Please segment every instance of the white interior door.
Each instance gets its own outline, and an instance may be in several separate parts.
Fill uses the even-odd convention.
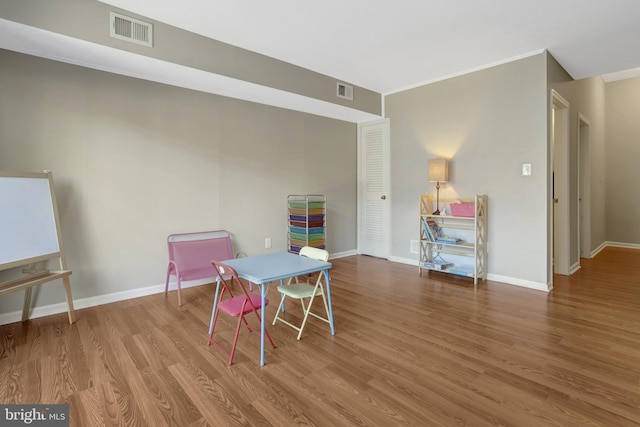
[[[389,258],[390,238],[390,132],[389,118],[372,122],[359,124],[358,129],[358,253],[384,258]]]

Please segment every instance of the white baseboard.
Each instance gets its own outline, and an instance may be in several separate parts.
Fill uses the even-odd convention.
[[[80,299],[74,299],[74,308],[77,310],[150,295],[156,294],[164,292],[165,284],[159,284],[146,287]],[[67,312],[67,305],[65,300],[65,302],[36,307],[32,308],[28,318],[32,319]],[[0,325],[22,321],[22,310],[0,314]],[[185,282],[182,282],[182,289],[212,283],[214,278],[209,279],[203,279]],[[332,254],[330,258],[335,259],[349,256],[356,255],[358,251],[352,250]],[[176,281],[171,281],[169,287],[169,291],[176,291]]]
[[[618,242],[614,242],[606,241],[604,245],[608,247],[615,247],[633,249],[640,249],[640,244],[626,243]]]
[[[77,310],[125,300],[156,294],[164,292],[165,284],[161,284],[151,286],[92,297],[80,299],[74,299],[74,309]],[[32,308],[28,318],[31,319],[67,312],[67,303],[65,302]],[[22,310],[0,314],[0,325],[22,321]],[[214,278],[209,279],[203,279],[185,282],[181,284],[182,289],[208,284],[213,282]],[[176,282],[170,282],[169,287],[169,291],[176,291]]]
[[[539,282],[530,281],[522,279],[499,275],[493,274],[488,274],[487,277],[488,280],[495,281],[511,285],[523,287],[537,290],[541,291],[548,292],[552,289],[552,285]]]
[[[551,286],[547,284],[530,281],[525,280],[511,277],[492,274],[488,274],[487,277],[488,280],[495,281],[511,285],[524,287],[528,288],[547,292],[551,290]],[[395,262],[401,263],[409,265],[418,266],[418,260],[414,259],[398,257],[390,257],[389,260]]]
[[[418,262],[417,258],[415,259],[399,257],[391,257],[390,256],[389,261],[410,265],[412,265],[418,267]]]
[[[76,310],[140,297],[164,292],[164,284],[151,286],[76,300],[74,300],[74,306]],[[552,289],[552,285],[499,275],[488,274],[488,280],[548,292]],[[67,304],[64,302],[32,308],[29,318],[36,318],[67,312]],[[607,246],[636,249],[640,249],[640,244],[635,244],[615,242],[604,242],[592,252],[592,257],[595,256]],[[20,321],[22,317],[22,311],[13,312],[0,314],[0,325],[12,323]],[[212,283],[214,278],[191,281],[182,283],[182,289]],[[418,266],[417,259],[398,257],[390,257],[389,261],[410,265]],[[356,249],[332,254],[330,259],[334,259],[357,255]],[[170,291],[176,289],[175,282],[170,282]],[[578,270],[574,269],[572,273]]]
[[[346,251],[334,253],[330,254],[330,258],[328,259],[334,259],[346,257],[350,256],[357,255],[357,251],[355,250],[349,250],[351,251]]]
[[[591,254],[591,258],[593,258],[594,257],[606,247],[607,247],[607,242],[603,242],[603,243],[599,245],[596,249],[593,250]]]
[[[569,275],[573,275],[576,272],[581,268],[579,260],[578,262],[574,264],[570,267],[569,274]]]

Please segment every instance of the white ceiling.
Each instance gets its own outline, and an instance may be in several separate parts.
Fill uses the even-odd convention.
[[[329,0],[313,1],[291,0],[101,0],[104,2],[171,25],[300,66],[385,94],[500,63],[546,49],[559,61],[574,79],[597,76],[640,67],[640,0]]]
[[[322,0],[314,2],[299,0],[98,0],[122,9],[230,44],[275,58],[384,94],[388,94],[535,54],[547,49],[575,79],[602,76],[608,81],[640,76],[640,1],[636,0],[425,0]],[[33,55],[130,76],[353,122],[376,119],[375,115],[334,104],[205,72],[69,37],[9,21],[0,17],[0,47]]]

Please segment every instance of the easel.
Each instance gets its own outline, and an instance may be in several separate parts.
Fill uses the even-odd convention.
[[[69,322],[74,323],[75,317],[69,277],[72,273],[67,267],[62,248],[60,228],[51,172],[37,173],[0,172],[0,240],[5,249],[0,249],[0,271],[19,267],[28,266],[22,270],[25,276],[0,283],[0,296],[25,289],[22,321],[28,320],[33,287],[53,280],[62,279],[65,290],[68,309]],[[36,269],[36,263],[57,259],[59,263],[59,270]]]

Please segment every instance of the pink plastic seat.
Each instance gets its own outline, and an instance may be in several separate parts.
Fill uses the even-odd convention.
[[[232,365],[241,326],[243,322],[250,332],[260,335],[260,325],[257,329],[250,326],[245,317],[248,313],[254,312],[259,325],[261,321],[260,315],[258,311],[261,307],[261,296],[256,294],[249,294],[246,290],[236,271],[231,267],[213,260],[211,264],[218,274],[222,288],[212,316],[212,323],[208,341],[208,345],[213,343],[222,351],[229,356],[228,365]],[[213,339],[216,324],[220,311],[232,317],[238,317],[236,329],[231,351],[226,350],[221,344]],[[233,295],[231,287],[235,281],[240,290],[240,294],[236,296]],[[272,347],[276,348],[268,332],[265,329],[265,335],[268,339]],[[265,308],[269,301],[265,299]],[[225,293],[227,297],[225,300]]]
[[[213,282],[218,274],[211,264],[212,260],[224,261],[233,258],[230,234],[225,230],[175,234],[169,235],[167,239],[169,258],[165,289],[165,295],[168,291],[170,276],[176,276],[179,306],[182,306],[181,282],[210,278]]]

